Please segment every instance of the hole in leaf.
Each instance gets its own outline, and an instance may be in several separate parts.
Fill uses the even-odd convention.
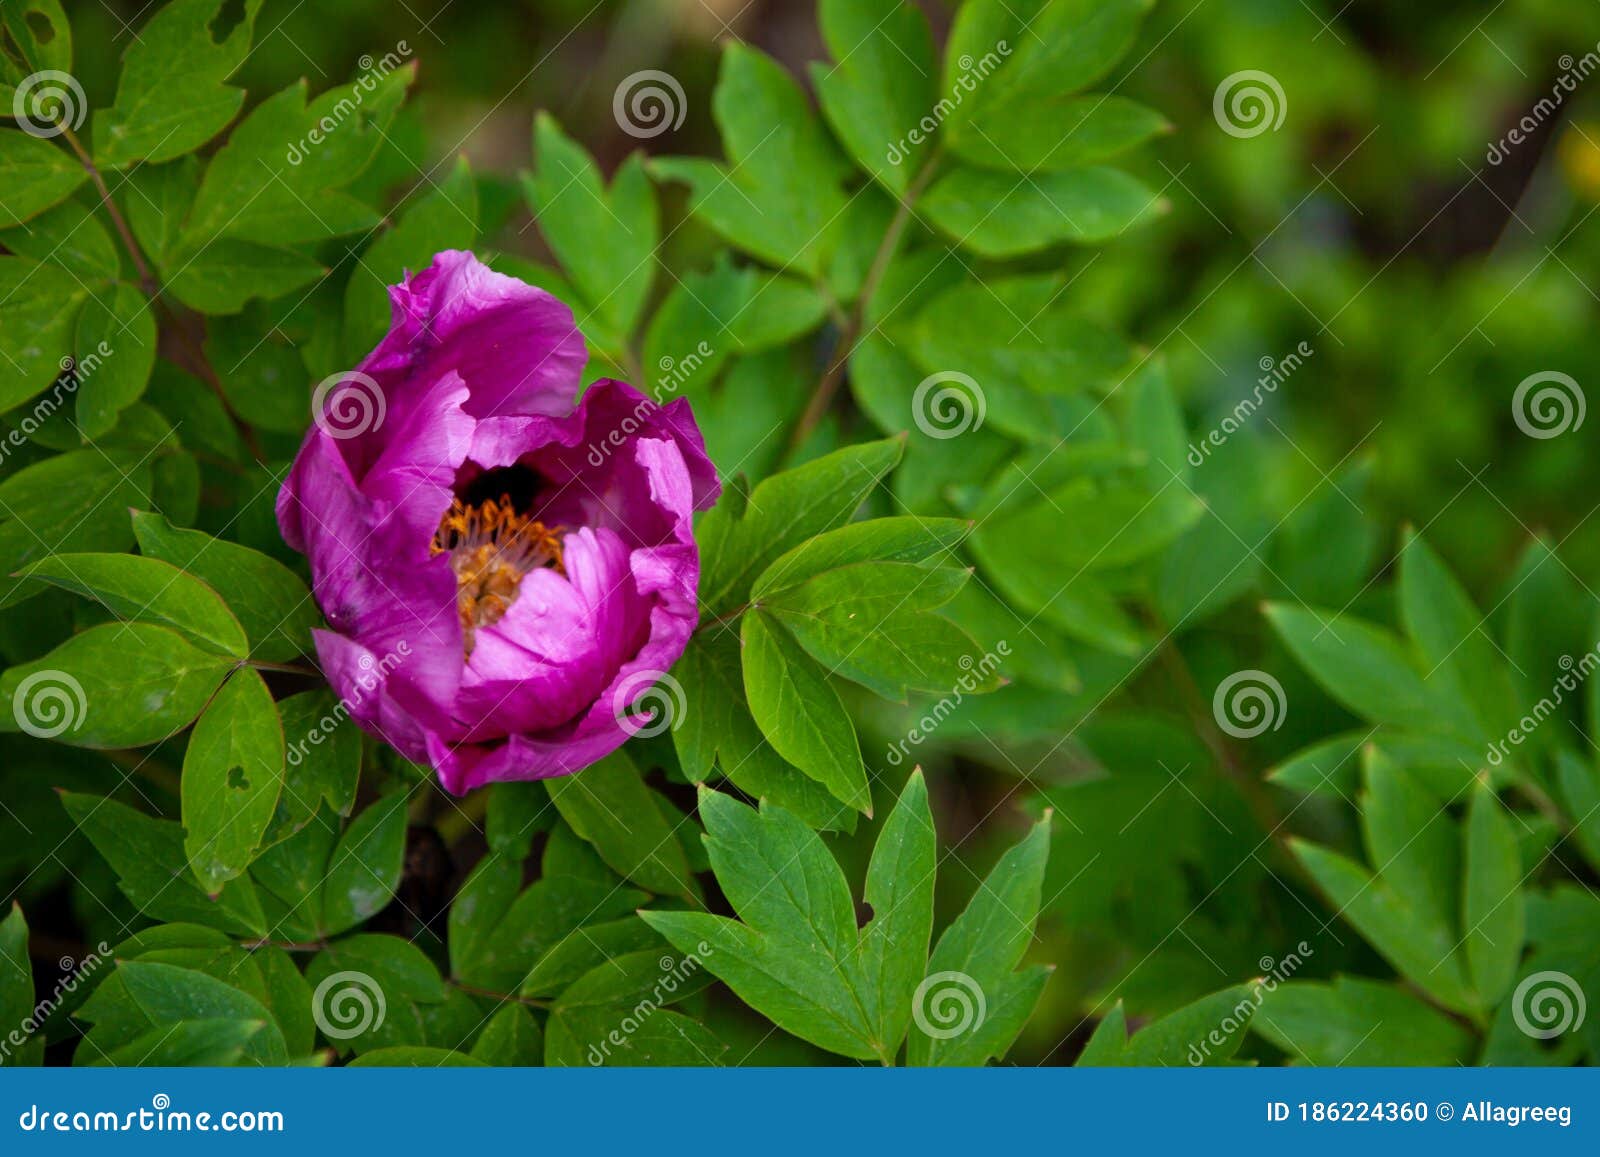
[[[28,11],[25,15],[25,21],[33,38],[38,45],[43,46],[52,43],[56,37],[56,30],[48,14],[44,11],[35,9]]]
[[[241,766],[236,765],[229,769],[226,778],[226,783],[229,788],[240,790],[249,790],[250,783]]]
[[[237,27],[245,20],[245,0],[226,0],[208,26],[214,44],[222,45]]]

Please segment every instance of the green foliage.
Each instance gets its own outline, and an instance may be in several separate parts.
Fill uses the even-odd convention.
[[[851,1061],[917,1065],[1524,1064],[1600,1062],[1600,1017],[1532,1032],[1540,982],[1599,999],[1600,699],[1594,472],[1577,428],[1531,438],[1510,393],[1532,373],[1593,363],[1590,202],[1600,195],[1587,98],[1493,174],[1456,214],[1418,203],[1534,99],[1526,79],[1598,18],[1497,9],[1465,44],[1428,4],[1401,22],[1291,12],[1267,23],[1243,0],[1186,10],[1139,0],[966,0],[934,22],[911,0],[817,0],[818,59],[801,72],[735,36],[712,53],[687,26],[653,29],[677,47],[665,122],[636,125],[616,57],[552,35],[561,66],[527,72],[524,51],[468,53],[422,31],[374,61],[401,18],[369,4],[264,19],[262,0],[166,0],[115,36],[103,13],[0,0],[0,675],[0,1019],[27,1029],[0,1062],[120,1065],[701,1065]],[[320,670],[339,583],[317,582],[276,531],[272,509],[322,383],[365,357],[389,327],[391,286],[445,249],[468,249],[567,303],[591,352],[586,378],[625,377],[661,404],[686,399],[723,484],[720,503],[698,517],[700,624],[654,689],[671,708],[621,749],[572,775],[451,795],[388,744],[399,719],[335,697]],[[1286,90],[1286,124],[1229,132],[1217,79],[1267,67]],[[36,1017],[61,937],[99,945],[80,992]],[[615,40],[648,45],[657,13],[606,3]],[[28,76],[73,76],[62,102],[21,115]],[[462,45],[506,41],[482,6],[456,5]],[[1452,219],[1495,223],[1493,250]],[[381,528],[370,508],[339,535]]]

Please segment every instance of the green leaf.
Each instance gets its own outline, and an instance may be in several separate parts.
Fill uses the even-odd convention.
[[[324,800],[338,815],[348,815],[354,806],[362,756],[361,734],[348,717],[348,710],[328,689],[303,692],[278,702],[286,746],[284,789],[275,823],[297,828],[307,822]]]
[[[36,1002],[30,957],[28,951],[28,928],[20,905],[13,901],[10,913],[0,923],[0,1016],[4,1017],[3,1023],[16,1028],[33,1019]],[[30,1055],[28,1051],[12,1052],[9,1048],[0,1058],[0,1066],[26,1064]]]
[[[246,547],[215,538],[198,531],[176,528],[160,513],[135,512],[132,526],[142,554],[163,560],[201,580],[221,595],[242,625],[249,640],[252,658],[280,663],[312,652],[310,630],[321,625],[321,618],[304,583],[278,561]]]
[[[69,364],[74,350],[75,322],[88,293],[80,281],[64,268],[23,257],[0,257],[0,355],[0,410],[7,410],[35,395],[58,377]]]
[[[139,291],[126,286],[117,286],[108,302],[95,297],[86,303],[78,322],[75,347],[76,377],[79,383],[75,414],[84,439],[100,438],[114,427],[121,412],[142,396],[154,366],[157,348],[156,322],[150,304]]]
[[[1560,796],[1566,811],[1573,819],[1573,838],[1591,865],[1600,865],[1600,769],[1566,750],[1558,755],[1556,770]]]
[[[745,497],[731,489],[717,507],[703,517],[697,529],[702,558],[701,602],[714,615],[727,611],[747,595],[753,581],[779,557],[802,542],[844,524],[900,458],[904,443],[902,439],[888,439],[850,446],[764,481]]]
[[[722,253],[709,270],[682,274],[651,320],[644,338],[643,361],[648,373],[657,375],[654,395],[658,400],[675,393],[694,398],[698,407],[719,371],[733,353],[753,354],[779,347],[816,329],[827,314],[828,302],[817,290],[789,276],[768,273],[755,267],[737,267]],[[772,434],[770,425],[762,430],[764,437]]]
[[[742,632],[744,687],[753,718],[775,751],[855,810],[871,816],[871,796],[853,723],[823,671],[780,625],[762,611],[750,611],[743,617]]]
[[[1488,624],[1436,554],[1414,533],[1407,541],[1401,553],[1399,583],[1400,607],[1407,632],[1416,644],[1428,668],[1450,679],[1470,704],[1486,738],[1499,737],[1511,723],[1518,703],[1503,652],[1488,633]]]
[[[182,781],[182,810],[189,863],[204,890],[215,895],[222,883],[242,875],[250,864],[276,808],[283,778],[284,737],[276,706],[261,676],[251,668],[237,671],[198,720],[184,757]]]
[[[0,132],[0,183],[6,188],[6,198],[0,205],[0,228],[14,226],[29,220],[62,201],[87,179],[87,170],[70,153],[47,140],[27,132]]]
[[[618,170],[608,190],[597,167],[584,149],[563,133],[553,117],[541,112],[536,119],[534,133],[535,174],[523,176],[523,189],[543,235],[590,310],[599,315],[610,330],[625,337],[633,331],[646,302],[654,277],[660,223],[654,192],[638,154],[629,158]]]
[[[416,72],[415,63],[398,66],[380,75],[375,71],[351,84],[335,87],[309,102],[305,79],[261,102],[233,131],[206,169],[184,229],[184,242],[192,247],[222,236],[273,246],[293,245],[376,228],[382,218],[365,203],[342,189],[356,179],[375,156]]]
[[[490,850],[517,860],[525,859],[529,855],[535,835],[549,828],[553,820],[548,794],[539,783],[531,781],[511,781],[490,784],[485,824],[485,834]]]
[[[24,577],[37,579],[98,601],[114,614],[131,621],[154,623],[177,630],[207,650],[240,659],[249,654],[244,631],[217,593],[198,579],[160,560],[124,554],[85,553],[52,555],[20,572]]]
[[[1290,650],[1327,692],[1355,713],[1371,721],[1433,731],[1462,719],[1462,712],[1432,685],[1425,682],[1397,640],[1388,632],[1348,617],[1282,604],[1268,604],[1265,615]]]
[[[984,257],[1000,259],[1034,253],[1062,243],[1087,244],[1103,243],[1167,210],[1166,202],[1141,181],[1118,169],[1094,166],[1044,173],[1019,181],[1011,174],[975,168],[958,168],[936,181],[921,201],[921,210],[930,222],[964,247]]]
[[[141,164],[125,175],[130,195],[124,198],[124,210],[136,239],[147,255],[163,269],[171,267],[201,180],[201,164],[194,156],[186,156],[168,163],[159,165]]]
[[[1333,908],[1399,971],[1449,1009],[1467,1011],[1475,1007],[1452,936],[1429,927],[1393,888],[1344,856],[1299,840],[1291,840],[1291,850],[1325,893]]]
[[[229,1066],[239,1063],[251,1042],[267,1025],[267,1020],[212,1018],[188,1020],[151,1029],[134,1040],[90,1061],[92,1066],[127,1067],[206,1067]]]
[[[1078,1066],[1168,1067],[1228,1064],[1238,1050],[1265,994],[1259,984],[1233,986],[1195,1001],[1143,1027],[1130,1038],[1126,1036],[1126,1020],[1120,1002],[1102,1022],[1077,1062]]]
[[[606,863],[623,877],[656,894],[693,895],[689,866],[677,836],[655,804],[654,793],[646,786],[629,756],[619,751],[576,774],[545,781],[552,803],[575,832],[594,846]]]
[[[925,979],[917,990],[906,1061],[914,1065],[978,1065],[1005,1055],[1031,1013],[1051,970],[1041,965],[1014,972],[1032,939],[1049,851],[1050,815],[1048,811],[1023,840],[1007,851],[983,881],[965,910],[941,935],[928,962]]]
[[[471,1055],[450,1049],[425,1046],[395,1046],[371,1050],[350,1061],[348,1067],[408,1067],[430,1069],[445,1067],[483,1067],[492,1063]]]
[[[284,1037],[263,1003],[239,989],[197,970],[164,963],[133,960],[120,964],[114,973],[100,984],[78,1012],[79,1017],[94,1026],[85,1037],[86,1049],[80,1055],[96,1057],[145,1040],[153,1029],[172,1029],[175,1025],[198,1020],[241,1020],[259,1023],[261,1027],[249,1037],[243,1051],[243,1060],[254,1065],[283,1065],[289,1060]]]
[[[936,105],[934,50],[927,20],[915,6],[900,0],[821,0],[817,11],[823,39],[836,64],[812,64],[812,75],[819,101],[831,127],[862,168],[896,194],[904,194],[932,144],[928,138],[913,144],[908,135]]]
[[[1473,794],[1464,833],[1462,913],[1467,969],[1484,1009],[1496,1006],[1515,978],[1522,955],[1526,931],[1522,887],[1524,876],[1517,835],[1492,789],[1485,785]]]
[[[51,69],[71,73],[73,60],[71,25],[66,14],[58,0],[14,0],[0,8],[0,16],[26,67],[33,70]]]
[[[980,111],[993,117],[1039,115],[1037,107],[1097,81],[1129,50],[1151,0],[1044,0],[1021,8],[1004,0],[974,0],[963,7],[953,27],[946,49],[946,89],[953,91],[964,75],[974,99],[957,108],[946,123],[953,139],[969,120],[980,121]]]
[[[312,1005],[317,1017],[317,1026],[335,1047],[361,1054],[402,1046],[452,1047],[464,1043],[467,1032],[438,1033],[449,1013],[449,993],[432,960],[413,942],[393,935],[357,934],[337,940],[312,959],[304,977],[312,989]],[[481,1013],[469,1021],[469,1030],[480,1023]]]
[[[228,125],[244,104],[245,92],[224,83],[249,55],[255,17],[263,0],[242,0],[242,18],[230,27],[224,27],[226,0],[175,0],[158,11],[136,34],[126,50],[113,108],[98,112],[93,125],[94,154],[97,165],[113,170],[141,160],[153,165],[196,150]]]
[[[1343,606],[1358,598],[1376,559],[1380,543],[1379,525],[1360,507],[1366,502],[1374,466],[1370,457],[1358,460],[1301,504],[1274,534],[1271,545],[1271,567],[1293,600],[1315,606]]]
[[[972,527],[970,522],[956,519],[896,516],[853,523],[813,537],[793,548],[768,567],[755,582],[751,593],[754,598],[799,584],[826,571],[863,562],[923,562],[940,555],[936,562],[951,556]]]
[[[891,700],[905,703],[909,689],[946,693],[965,683],[973,690],[994,690],[1000,683],[991,673],[980,679],[971,673],[980,647],[952,621],[930,612],[952,600],[969,577],[964,569],[923,567],[901,562],[865,562],[836,568],[759,601],[764,610],[789,630],[811,656],[833,673],[853,680]]]
[[[25,730],[79,747],[125,748],[157,743],[188,725],[198,715],[231,667],[228,659],[195,648],[175,632],[145,623],[116,623],[88,628],[36,662],[8,669],[0,679],[0,699],[20,706],[13,712],[0,714],[0,732]]]
[[[323,265],[292,250],[228,239],[182,243],[164,267],[167,289],[182,302],[201,313],[223,315],[238,313],[253,298],[276,298],[308,285],[329,272]]]
[[[118,253],[110,232],[84,198],[72,198],[39,215],[26,224],[0,232],[0,244],[15,254],[42,262],[47,261],[60,266],[83,281],[91,284],[116,279],[120,270]]]
[[[1447,811],[1406,772],[1375,750],[1367,749],[1364,771],[1366,790],[1359,802],[1368,856],[1381,879],[1399,895],[1436,941],[1454,942],[1458,925],[1461,846],[1456,824]]]
[[[240,935],[265,936],[269,928],[254,887],[248,879],[241,878],[225,883],[215,900],[200,889],[189,870],[182,827],[178,823],[152,818],[113,800],[66,791],[60,798],[73,822],[117,874],[119,887],[139,911],[154,920],[193,921]]]
[[[586,1006],[551,1014],[544,1062],[551,1066],[605,1065],[686,1067],[715,1065],[725,1048],[704,1025],[675,1011],[657,1008],[641,1016],[635,1008]]]
[[[460,158],[443,181],[430,185],[429,190],[407,206],[395,226],[378,238],[362,255],[346,287],[344,349],[352,361],[363,357],[386,332],[389,320],[388,286],[399,282],[407,270],[418,271],[428,266],[436,253],[446,249],[472,249],[478,234],[478,205],[477,188],[465,158]]]
[[[1028,276],[960,282],[934,295],[910,319],[895,326],[916,364],[929,375],[956,371],[974,379],[985,405],[972,408],[975,425],[985,422],[1018,439],[1054,445],[1065,435],[1083,436],[1087,412],[1063,409],[1069,399],[1087,390],[1115,385],[1133,353],[1125,340],[1080,314],[1056,276]]]
[[[827,789],[785,761],[768,743],[750,713],[745,696],[737,632],[729,629],[696,632],[673,670],[685,694],[686,707],[681,725],[672,732],[678,758],[686,777],[695,782],[707,781],[718,768],[729,780],[756,799],[766,799],[798,816],[812,829],[854,829],[855,813],[835,800]]]
[[[937,865],[937,838],[921,769],[913,771],[879,834],[867,871],[864,898],[874,916],[860,931],[859,961],[877,1039],[896,1048],[906,1034],[912,1015],[913,997],[926,968],[933,922],[934,888]]]
[[[974,532],[972,544],[981,562],[998,577],[1009,572],[1049,574],[1061,585],[1083,572],[1125,566],[1145,558],[1162,549],[1195,523],[1204,509],[1198,499],[1180,487],[1168,487],[1152,493],[1141,490],[1100,491],[1085,482],[1073,482],[1047,493],[1043,498],[985,520]]]
[[[588,925],[618,920],[649,898],[642,892],[621,886],[621,882],[601,864],[586,844],[578,843],[566,828],[557,828],[593,861],[595,876],[577,875],[571,865],[560,865],[548,849],[542,878],[519,893],[521,870],[517,863],[498,856],[487,857],[472,874],[451,910],[450,933],[452,975],[459,980],[490,991],[514,992],[533,975],[534,967],[552,952],[576,938],[585,938]],[[550,849],[560,846],[553,834]]]
[[[332,855],[323,888],[323,922],[325,933],[333,935],[353,927],[387,906],[399,885],[404,860],[408,794],[395,790],[371,805],[351,822]]]
[[[850,894],[842,873],[818,836],[783,810],[764,805],[759,813],[722,795],[702,790],[700,811],[707,828],[707,846],[717,878],[744,923],[704,913],[645,911],[639,915],[681,951],[692,954],[751,1007],[787,1031],[843,1056],[891,1061],[897,1044],[877,1039],[877,1025],[863,1002],[856,927]]]
[[[471,1049],[471,1057],[487,1065],[513,1067],[542,1065],[544,1053],[543,1033],[527,1008],[517,1004],[508,1004],[494,1014]],[[368,1063],[377,1063],[369,1059],[375,1054],[368,1054]]]
[[[989,169],[1030,173],[1068,170],[1097,164],[1125,152],[1170,129],[1167,120],[1152,109],[1122,96],[1096,95],[1064,97],[1025,109],[985,107],[974,113],[950,139],[951,152],[970,164]]]
[[[1288,1053],[1295,1061],[1324,1066],[1416,1066],[1447,1067],[1471,1063],[1476,1040],[1470,1030],[1396,985],[1340,976],[1329,983],[1291,981],[1270,990],[1250,1024],[1257,1033]]]
[[[812,113],[800,87],[780,65],[739,41],[727,42],[713,99],[713,115],[721,132],[729,166],[692,158],[666,158],[653,161],[650,170],[660,178],[685,182],[691,187],[690,211],[739,248],[780,267],[792,267],[813,278],[820,277],[832,241],[830,228],[847,204],[839,184],[850,169]]]
[[[579,978],[610,961],[626,955],[665,948],[665,941],[635,914],[621,919],[582,926],[549,948],[529,971],[521,986],[521,994],[526,997],[546,997],[558,995]]]

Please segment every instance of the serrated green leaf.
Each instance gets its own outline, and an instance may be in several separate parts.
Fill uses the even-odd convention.
[[[1474,1006],[1453,938],[1428,927],[1394,889],[1361,866],[1334,852],[1294,839],[1290,848],[1323,890],[1337,912],[1403,974],[1448,1008],[1465,1012]]]
[[[366,204],[342,190],[362,173],[378,150],[417,68],[407,63],[380,74],[374,70],[352,84],[338,86],[309,101],[304,79],[263,101],[233,131],[207,167],[184,228],[184,241],[192,246],[223,236],[274,246],[298,244],[376,228],[382,218]]]
[[[636,325],[654,279],[659,223],[654,191],[637,154],[621,165],[608,189],[588,152],[564,134],[553,118],[542,112],[535,121],[534,135],[535,174],[523,176],[523,188],[542,233],[585,302],[610,330],[626,337]]]
[[[823,39],[835,64],[812,64],[813,83],[827,121],[861,167],[896,194],[903,194],[927,155],[932,141],[918,129],[920,144],[908,136],[936,105],[936,64],[927,18],[913,5],[900,0],[820,0],[817,12]]]
[[[249,55],[254,22],[263,0],[243,0],[237,23],[225,27],[226,0],[173,0],[142,26],[125,51],[114,105],[96,115],[93,127],[94,157],[101,168],[116,169],[138,160],[154,164],[194,151],[226,127],[244,104],[245,92],[224,83]]]
[[[980,1065],[1006,1054],[1035,1005],[1050,971],[1042,966],[1014,972],[1033,937],[1049,850],[1050,818],[1048,814],[1017,845],[1007,851],[980,884],[968,906],[941,935],[928,962],[925,977],[915,996],[914,1027],[908,1039],[907,1062],[914,1065]]]
[[[845,523],[899,459],[904,443],[898,438],[847,447],[764,481],[745,497],[730,489],[719,506],[704,516],[696,530],[702,553],[701,601],[712,613],[723,613],[745,597],[755,579],[780,556],[801,543]]]

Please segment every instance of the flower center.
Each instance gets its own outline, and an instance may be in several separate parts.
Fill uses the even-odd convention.
[[[561,527],[550,528],[516,509],[508,493],[470,504],[458,497],[442,519],[430,549],[430,555],[448,554],[457,582],[457,607],[463,629],[464,650],[469,657],[473,649],[475,628],[497,622],[516,599],[522,577],[534,570],[550,566],[563,575]]]

